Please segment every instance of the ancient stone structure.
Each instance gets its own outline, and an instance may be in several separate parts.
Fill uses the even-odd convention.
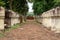
[[[11,10],[6,10],[5,13],[5,21],[6,27],[10,27],[18,23],[20,23],[19,16],[19,14]]]
[[[4,22],[5,10],[3,7],[0,7],[0,30],[3,30],[4,28]]]
[[[11,16],[10,14],[11,20],[11,26],[13,26],[15,24],[20,23],[19,14],[15,12],[11,11]]]
[[[50,10],[49,10],[46,12],[45,12],[40,16],[39,17],[37,20],[38,20],[38,22],[42,23],[45,27],[50,28],[51,28],[52,31],[55,31],[55,33],[60,33],[60,7],[55,7],[57,8],[54,8]]]
[[[6,10],[2,7],[0,7],[0,30],[3,30],[5,28],[10,27],[18,23],[20,23],[19,16],[19,14],[10,10]]]

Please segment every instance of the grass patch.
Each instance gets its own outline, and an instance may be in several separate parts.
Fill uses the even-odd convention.
[[[16,29],[20,27],[20,24],[16,24],[14,25],[9,28],[4,30],[4,32],[10,31],[14,29]]]
[[[1,31],[0,34],[0,38],[3,37],[7,36],[5,34],[6,32],[10,32],[12,30],[19,28],[20,26],[25,24],[26,23],[22,23],[20,24],[16,24],[7,29]]]
[[[26,23],[22,23],[20,24],[16,24],[7,29],[6,28],[4,32],[8,32],[15,29],[19,28],[20,26],[25,24]]]
[[[11,30],[16,29],[20,27],[20,24],[16,24],[12,26],[10,26],[12,27],[1,31],[0,34],[0,38],[3,37],[7,36],[5,34],[6,32],[10,32]]]
[[[5,36],[4,33],[0,33],[0,37],[4,37]]]

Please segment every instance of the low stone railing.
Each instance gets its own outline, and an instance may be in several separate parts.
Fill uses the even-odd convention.
[[[55,7],[57,8],[54,8],[48,11],[43,13],[42,15],[37,18],[38,22],[42,23],[45,27],[50,28],[51,28],[52,31],[55,31],[55,33],[60,33],[60,7]]]
[[[0,30],[4,30],[4,28],[9,26],[10,27],[14,25],[15,24],[20,23],[19,14],[13,11],[9,10],[7,12],[9,13],[6,14],[6,10],[2,7],[0,7]],[[6,16],[7,16],[7,17],[6,18]]]
[[[8,13],[9,16],[5,19],[9,21],[7,21],[10,27],[11,26],[12,26],[18,23],[20,23],[20,21],[19,16],[20,18],[19,14],[11,10],[7,10],[9,14]],[[6,14],[5,15],[6,17]],[[9,24],[9,22],[10,22],[10,23]]]

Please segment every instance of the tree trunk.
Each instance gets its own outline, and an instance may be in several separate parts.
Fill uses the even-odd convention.
[[[24,22],[26,22],[26,16],[24,16]]]
[[[24,22],[26,22],[26,13],[24,13]]]
[[[37,13],[35,16],[35,21],[37,21]]]
[[[20,21],[21,24],[23,21],[22,15],[20,15],[20,19],[19,17]]]
[[[12,11],[12,1],[14,0],[10,0],[10,8]]]

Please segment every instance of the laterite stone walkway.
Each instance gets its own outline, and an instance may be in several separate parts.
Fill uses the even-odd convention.
[[[43,27],[42,25],[35,22],[28,22],[23,25],[19,27],[21,28],[18,28],[6,33],[6,36],[2,38],[0,38],[0,40],[60,40],[60,38],[56,37],[54,33],[51,31]]]

